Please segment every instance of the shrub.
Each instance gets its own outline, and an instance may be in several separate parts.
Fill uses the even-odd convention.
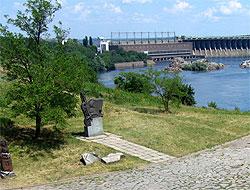
[[[193,64],[189,66],[190,65],[185,65],[183,69],[185,70],[196,71],[206,71],[207,68],[205,64],[200,62],[193,62],[195,63],[191,63]]]
[[[215,102],[212,101],[208,103],[208,107],[211,108],[218,109],[218,107],[216,103],[216,102]]]
[[[240,108],[237,106],[236,105],[234,111],[239,112],[240,112]]]
[[[116,86],[117,89],[125,90],[126,91],[136,93],[140,93],[151,94],[152,85],[150,83],[146,75],[132,72],[127,72],[129,73],[120,73],[120,76],[115,77],[114,82]]]
[[[194,90],[191,85],[185,84],[183,84],[179,87],[181,92],[178,96],[177,96],[179,100],[180,98],[181,103],[184,105],[192,106],[192,105],[196,104],[194,96],[195,93]]]

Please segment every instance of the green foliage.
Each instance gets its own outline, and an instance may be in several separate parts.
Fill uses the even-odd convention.
[[[57,2],[53,5],[51,1],[41,0],[27,0],[25,13],[18,11],[16,19],[8,19],[8,23],[17,27],[27,34],[27,38],[20,34],[13,33],[7,30],[7,27],[0,26],[1,37],[0,58],[1,65],[6,72],[5,80],[12,81],[12,86],[7,89],[7,97],[11,109],[14,115],[24,114],[28,117],[36,120],[36,132],[35,137],[40,136],[40,128],[46,124],[55,124],[56,127],[64,127],[66,123],[65,118],[73,116],[75,108],[78,102],[77,96],[83,88],[84,82],[94,80],[93,74],[83,56],[73,56],[69,49],[73,46],[62,45],[62,42],[66,37],[69,31],[63,30],[59,27],[54,27],[58,42],[54,44],[53,48],[48,48],[52,45],[41,39],[48,34],[48,24],[52,22],[55,12],[62,7]]]
[[[106,67],[107,70],[111,70],[115,69],[115,63],[125,62],[142,61],[146,62],[146,61],[151,58],[147,55],[143,53],[139,53],[134,51],[127,51],[129,52],[122,50],[124,49],[120,49],[118,50],[106,51],[100,55],[103,60],[104,60]]]
[[[168,74],[163,71],[158,72],[157,70],[150,69],[142,74],[130,72],[126,73],[120,73],[120,76],[115,77],[114,83],[116,84],[116,89],[120,89],[126,91],[136,93],[142,93],[146,94],[151,95],[152,92],[161,97],[165,110],[169,112],[169,103],[171,102],[175,105],[179,105],[179,103],[190,106],[196,104],[194,97],[195,92],[191,85],[183,84],[181,78],[176,74]]]
[[[92,46],[93,45],[93,41],[91,35],[89,38],[89,45]]]
[[[239,112],[240,112],[240,108],[237,106],[236,105],[234,111]]]
[[[158,97],[149,95],[147,94],[139,93],[135,93],[124,91],[121,90],[108,88],[98,84],[90,83],[86,83],[85,88],[89,90],[90,91],[86,94],[89,96],[93,96],[97,98],[101,98],[100,97],[110,101],[120,106],[121,105],[136,106],[134,105],[141,106],[160,106],[161,104],[160,100]]]
[[[177,73],[173,73],[169,74],[167,72],[163,71],[158,71],[155,69],[149,68],[145,73],[148,77],[150,80],[153,87],[152,91],[161,98],[163,106],[164,105],[165,112],[169,112],[169,103],[171,102],[173,105],[178,106],[180,103],[180,99],[178,98],[182,93],[180,89],[182,85],[182,80],[178,74]]]
[[[180,94],[176,96],[181,102],[183,105],[187,105],[190,106],[195,105],[196,101],[195,103],[194,94],[195,94],[194,90],[191,85],[186,84],[182,84],[180,87],[181,94],[180,92]]]
[[[152,85],[151,84],[147,76],[146,75],[132,72],[127,72],[129,73],[120,73],[120,76],[115,77],[114,82],[116,86],[116,88],[130,92],[139,93],[151,94]]]
[[[83,40],[83,46],[86,47],[88,46],[88,37],[86,35],[85,38]]]
[[[218,109],[218,107],[216,103],[216,102],[215,102],[212,101],[208,103],[208,107],[211,108]]]
[[[206,71],[206,69],[207,69],[205,64],[200,62],[196,62],[192,63],[189,67],[189,65],[185,65],[183,69],[185,70],[196,71]]]

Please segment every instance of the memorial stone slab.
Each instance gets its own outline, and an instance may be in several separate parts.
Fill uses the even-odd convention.
[[[103,135],[103,129],[102,120],[103,114],[101,113],[102,111],[103,99],[91,99],[87,100],[85,95],[82,93],[80,94],[82,102],[81,107],[82,110],[85,118],[84,120],[85,128],[85,133],[87,137],[94,137],[96,136]]]
[[[82,161],[84,165],[88,165],[98,161],[101,159],[94,153],[92,152],[89,153],[86,153],[82,154],[82,158],[81,161]]]
[[[126,156],[122,153],[112,153],[102,158],[101,159],[102,162],[106,164],[108,164],[119,161],[120,159],[125,157]]]

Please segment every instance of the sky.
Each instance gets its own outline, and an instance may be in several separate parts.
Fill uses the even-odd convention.
[[[69,38],[74,38],[81,39],[85,36],[100,37],[111,38],[111,32],[175,32],[177,36],[198,36],[202,37],[209,36],[223,36],[250,35],[250,0],[57,0],[62,4],[62,9],[57,12],[55,19],[51,26],[61,20],[64,28],[70,28]],[[6,24],[5,14],[7,14],[14,19],[18,10],[24,11],[23,3],[25,3],[25,0],[0,0],[0,23]],[[14,28],[10,27],[11,30],[15,31]]]

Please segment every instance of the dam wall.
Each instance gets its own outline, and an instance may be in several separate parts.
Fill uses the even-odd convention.
[[[192,42],[193,44],[193,55],[199,56],[212,57],[243,57],[250,56],[250,35],[245,36],[222,37],[206,37],[202,38],[192,37],[187,38],[185,37],[181,40],[185,42]]]

